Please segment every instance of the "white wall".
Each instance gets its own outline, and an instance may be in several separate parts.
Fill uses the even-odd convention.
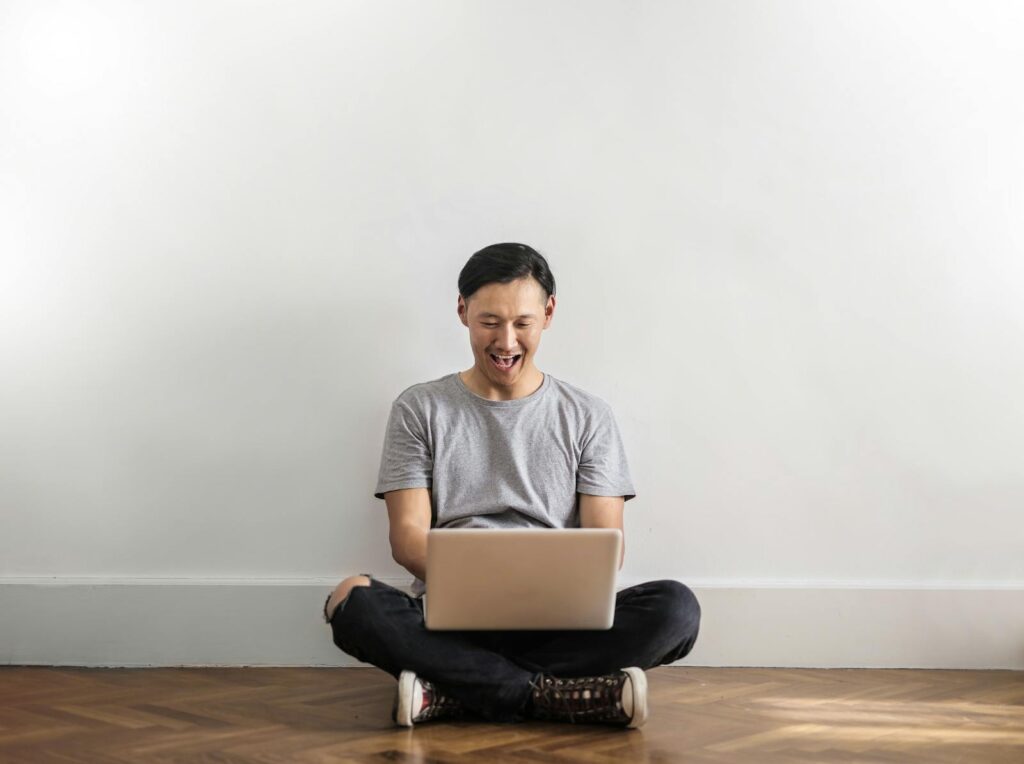
[[[471,366],[468,338],[455,313],[457,272],[473,251],[495,241],[525,241],[547,255],[558,283],[556,316],[541,345],[537,366],[610,401],[623,431],[638,495],[627,507],[627,579],[674,577],[695,585],[1024,588],[1024,234],[1023,8],[1015,2],[843,2],[45,2],[0,3],[0,577],[9,584],[47,578],[331,581],[358,571],[404,577],[387,552],[384,504],[372,497],[388,404],[406,386]]]

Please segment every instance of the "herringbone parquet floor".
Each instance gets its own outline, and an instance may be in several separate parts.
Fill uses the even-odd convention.
[[[649,671],[651,715],[646,727],[636,731],[535,722],[504,726],[472,721],[427,723],[410,730],[392,727],[390,713],[395,683],[387,674],[371,668],[240,668],[102,669],[0,666],[0,762],[104,762],[135,764],[142,762],[277,762],[602,762],[861,762],[1019,764],[1024,761],[1024,672],[982,671],[737,669],[664,667]]]

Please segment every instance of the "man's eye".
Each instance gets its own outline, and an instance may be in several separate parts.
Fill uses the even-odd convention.
[[[484,323],[483,326],[491,328],[495,328],[499,325],[495,323]],[[518,324],[517,327],[520,328],[528,328],[532,324]]]

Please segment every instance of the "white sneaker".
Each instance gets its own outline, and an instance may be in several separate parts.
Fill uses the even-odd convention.
[[[416,723],[437,719],[450,718],[461,718],[465,713],[463,708],[457,700],[444,695],[431,683],[417,677],[413,671],[403,670],[400,675],[392,712],[392,719],[398,726],[411,727]]]

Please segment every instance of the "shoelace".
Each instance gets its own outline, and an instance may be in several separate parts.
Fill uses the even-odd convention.
[[[540,718],[562,718],[566,715],[570,722],[583,721],[601,721],[628,722],[629,718],[622,709],[621,698],[626,675],[618,673],[594,677],[559,679],[542,675],[537,681],[531,681],[534,715]]]

